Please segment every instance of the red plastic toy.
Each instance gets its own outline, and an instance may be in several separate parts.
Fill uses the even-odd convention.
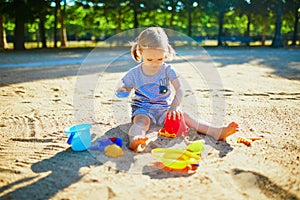
[[[188,128],[185,123],[184,117],[183,115],[179,118],[176,114],[175,120],[172,115],[170,119],[166,116],[166,121],[165,119],[164,127],[160,130],[158,134],[165,137],[172,138],[178,137],[184,135],[182,136],[186,136],[188,133]]]

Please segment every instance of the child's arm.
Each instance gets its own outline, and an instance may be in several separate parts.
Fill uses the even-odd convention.
[[[183,99],[184,92],[182,86],[181,82],[178,77],[172,81],[172,84],[175,90],[175,95],[170,107],[168,111],[168,117],[172,117],[170,116],[176,117],[177,114],[180,119],[181,113],[179,107]]]

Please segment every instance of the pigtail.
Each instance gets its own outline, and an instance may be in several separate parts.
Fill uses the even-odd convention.
[[[167,53],[166,57],[169,61],[173,60],[173,59],[176,54],[175,50],[173,48],[169,43],[168,46],[168,55]]]
[[[135,43],[132,43],[131,51],[131,55],[134,60],[138,62],[142,61],[141,60],[141,57],[138,51],[140,50],[138,50],[138,46],[137,42],[133,42]]]

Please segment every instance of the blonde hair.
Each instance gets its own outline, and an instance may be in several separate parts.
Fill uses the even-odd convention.
[[[166,52],[166,56],[165,59],[170,60],[172,60],[175,54],[175,52],[171,45],[169,44],[169,40],[167,35],[163,29],[159,27],[151,27],[142,31],[137,38],[137,41],[132,43],[131,52],[131,54],[134,60],[138,62],[142,61],[142,58],[140,52],[142,50],[151,48],[164,50]]]

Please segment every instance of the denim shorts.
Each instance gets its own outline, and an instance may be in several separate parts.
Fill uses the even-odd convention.
[[[151,120],[153,124],[163,126],[164,124],[167,112],[167,109],[162,108],[158,109],[156,108],[152,108],[146,109],[142,107],[138,107],[134,105],[132,105],[132,120],[136,115],[140,114],[144,114],[148,116]]]

